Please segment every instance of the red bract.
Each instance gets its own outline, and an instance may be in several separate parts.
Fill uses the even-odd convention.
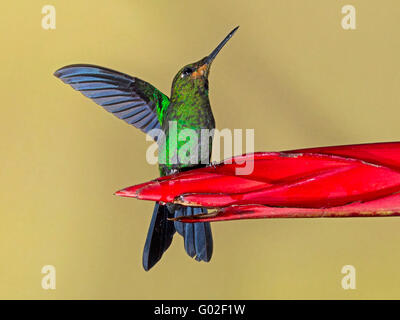
[[[356,202],[342,206],[331,207],[327,208],[308,208],[286,207],[273,207],[262,205],[247,205],[231,206],[217,210],[211,213],[192,216],[186,216],[175,219],[182,222],[207,222],[246,219],[275,218],[306,218],[329,217],[371,217],[396,216],[400,216],[400,194],[395,194],[389,196],[374,200],[363,202]]]
[[[396,193],[400,191],[400,142],[341,146],[296,150],[281,152],[249,154],[226,160],[220,164],[176,174],[118,191],[117,195],[168,203],[176,203],[189,206],[199,206],[220,209],[210,214],[198,218],[186,217],[180,220],[187,222],[210,221],[255,218],[289,217],[352,216],[395,215],[400,211],[400,198]],[[237,175],[237,170],[251,163],[255,168],[249,175]]]

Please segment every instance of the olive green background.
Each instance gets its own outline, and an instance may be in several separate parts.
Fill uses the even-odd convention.
[[[228,299],[400,298],[400,218],[373,218],[274,220],[242,221],[213,223],[214,255],[211,263],[196,263],[185,254],[181,237],[176,236],[172,245],[158,265],[147,274],[141,267],[141,254],[154,203],[112,196],[116,190],[157,177],[157,168],[146,163],[145,152],[150,143],[141,132],[112,116],[52,75],[57,68],[73,63],[92,63],[115,69],[145,79],[167,94],[176,71],[185,64],[203,58],[236,24],[241,27],[215,61],[210,76],[210,96],[218,128],[254,128],[256,151],[269,151],[316,146],[400,140],[400,3],[396,0],[342,0],[187,1],[141,1],[135,0],[103,1],[1,1],[2,18],[0,22],[1,43],[0,212],[0,298],[75,299],[184,299]],[[344,31],[341,26],[341,7],[352,3],[357,9],[357,31]],[[57,289],[45,291],[41,287],[41,268],[49,263],[57,269]],[[57,11],[57,30],[45,30],[41,28],[42,5],[53,4]],[[343,290],[341,268],[349,263],[357,269],[357,290]]]

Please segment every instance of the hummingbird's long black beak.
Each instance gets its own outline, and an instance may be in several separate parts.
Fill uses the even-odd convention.
[[[222,48],[230,39],[237,30],[240,27],[238,26],[232,30],[218,46],[212,51],[210,55],[207,56],[206,61],[207,64],[211,64],[211,63],[217,55]]]

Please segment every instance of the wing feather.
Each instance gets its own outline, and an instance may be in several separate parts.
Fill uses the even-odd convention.
[[[73,88],[92,100],[99,105],[112,114],[146,133],[153,129],[161,129],[163,114],[169,104],[169,100],[167,96],[162,93],[150,84],[140,79],[109,69],[94,65],[78,64],[63,67],[56,71],[54,75]]]

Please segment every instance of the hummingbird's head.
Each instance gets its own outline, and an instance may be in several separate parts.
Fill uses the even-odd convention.
[[[208,78],[210,70],[211,65],[213,61],[219,52],[222,48],[229,40],[233,35],[239,27],[235,27],[225,38],[209,55],[198,61],[187,65],[180,69],[174,78],[172,88],[172,96],[174,93],[175,88],[180,91],[188,87],[193,88],[204,89],[208,94]]]

